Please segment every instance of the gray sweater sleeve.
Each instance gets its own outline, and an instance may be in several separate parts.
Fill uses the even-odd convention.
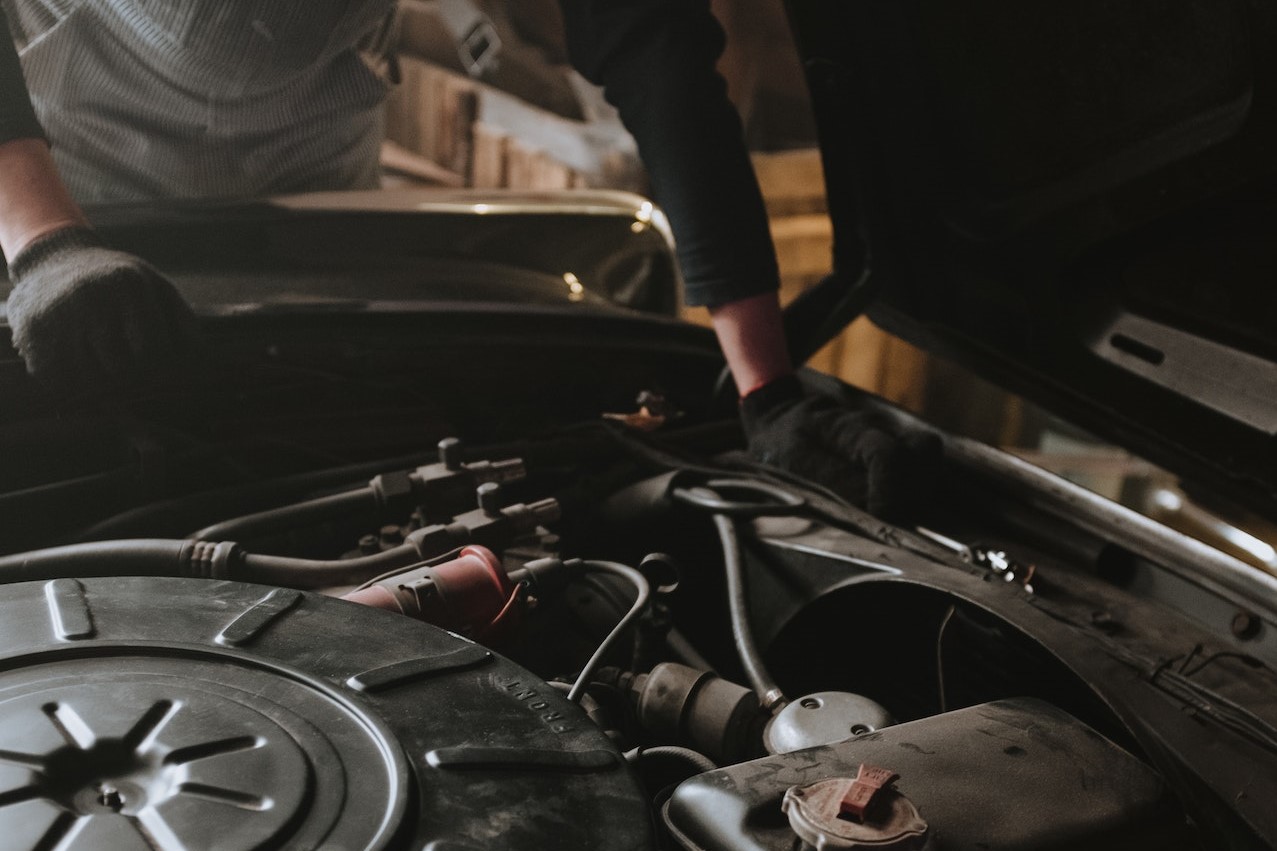
[[[724,36],[706,0],[560,0],[567,27],[569,53],[575,66],[588,79],[601,86],[635,139],[650,177],[653,195],[668,215],[676,238],[687,304],[713,306],[777,289],[778,273],[765,210],[743,138],[740,120],[726,93],[726,85],[714,66],[724,45]]]
[[[0,8],[0,143],[22,138],[43,138],[44,134],[33,110],[26,87],[17,52],[4,12]]]

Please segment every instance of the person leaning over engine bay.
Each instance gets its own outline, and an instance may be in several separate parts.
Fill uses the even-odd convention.
[[[6,307],[14,343],[31,374],[57,388],[81,388],[121,381],[168,360],[194,341],[194,316],[169,282],[143,260],[106,247],[88,224],[77,203],[165,198],[248,197],[279,193],[376,187],[381,136],[380,107],[387,88],[359,49],[386,26],[394,0],[0,0],[9,33],[0,33],[0,236],[14,286]],[[788,360],[777,298],[779,278],[764,207],[739,124],[715,65],[725,39],[705,0],[561,0],[571,61],[586,78],[601,86],[636,140],[654,192],[675,233],[687,304],[708,306],[718,339],[743,400],[743,418],[754,453],[809,473],[873,507],[864,474],[892,452],[892,440],[843,417],[813,418]]]

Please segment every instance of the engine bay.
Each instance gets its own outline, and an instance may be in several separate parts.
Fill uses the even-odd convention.
[[[21,847],[668,848],[1182,848],[1202,847],[1197,818],[1147,752],[1172,705],[1149,712],[1167,691],[1138,672],[1140,652],[1169,635],[1199,648],[1178,671],[1214,677],[1210,687],[1239,701],[1272,674],[1260,660],[1221,648],[1201,624],[1168,621],[1164,604],[1128,593],[1144,561],[1136,552],[1053,518],[1015,516],[990,484],[955,474],[963,442],[948,438],[944,532],[890,527],[817,487],[753,463],[731,447],[731,423],[706,423],[660,440],[610,420],[548,431],[507,451],[445,439],[416,466],[385,466],[363,482],[333,470],[283,479],[262,509],[229,516],[209,512],[207,495],[117,516],[90,529],[92,541],[1,557],[5,639],[1,820]],[[181,516],[209,521],[177,538],[121,538],[124,531],[170,527]]]
[[[538,216],[538,300],[487,300],[504,270],[462,264],[459,284],[442,296],[410,274],[374,297],[366,245],[347,231],[413,248],[423,232],[441,246],[510,250],[528,223],[490,212],[462,217],[448,209],[423,225],[420,210],[358,218],[320,210],[317,232],[270,208],[233,228],[185,217],[112,235],[154,249],[204,319],[205,357],[179,379],[82,398],[56,398],[27,379],[18,360],[0,361],[0,815],[12,848],[667,849],[927,848],[1268,848],[1277,827],[1277,580],[988,445],[944,432],[872,396],[811,372],[802,381],[836,401],[931,436],[940,446],[919,515],[897,526],[817,485],[746,456],[735,399],[713,391],[723,363],[711,332],[664,316],[564,297],[561,246],[612,272],[618,293],[669,265],[668,248],[628,212]],[[616,265],[597,230],[603,227],[649,241]],[[212,280],[215,258],[252,270],[251,282]],[[277,289],[264,284],[277,266],[291,270]],[[479,300],[451,300],[486,280]]]

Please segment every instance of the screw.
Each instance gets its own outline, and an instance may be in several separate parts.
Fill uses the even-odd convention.
[[[120,812],[124,808],[125,802],[121,793],[113,787],[104,786],[99,789],[98,803],[114,812]]]
[[[1250,612],[1245,610],[1239,610],[1234,616],[1231,623],[1231,630],[1235,637],[1241,640],[1247,640],[1255,638],[1259,633],[1261,626],[1261,620]]]

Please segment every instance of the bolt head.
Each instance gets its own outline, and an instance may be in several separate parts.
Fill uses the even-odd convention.
[[[1247,640],[1255,638],[1259,633],[1262,623],[1256,615],[1246,610],[1239,610],[1234,616],[1231,623],[1231,630],[1236,639]]]
[[[439,459],[448,470],[458,470],[462,468],[461,449],[461,441],[454,437],[448,437],[439,441],[437,445]]]

